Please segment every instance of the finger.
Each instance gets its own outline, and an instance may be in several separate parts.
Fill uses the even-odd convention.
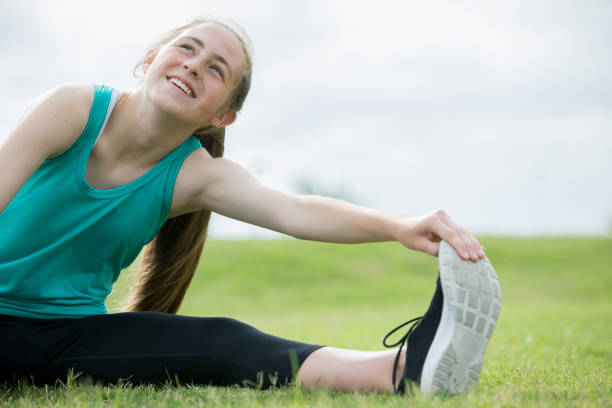
[[[478,254],[479,247],[476,242],[467,231],[464,230],[461,234],[461,236],[463,240],[466,244],[467,249],[470,254],[470,259],[474,262],[478,261],[480,259],[479,252]]]
[[[472,234],[468,234],[469,238],[471,239],[473,243],[473,247],[474,247],[479,259],[484,258],[485,256],[484,248],[480,243]]]
[[[450,228],[459,234],[461,240],[464,242],[466,250],[468,251],[470,259],[475,262],[484,257],[484,249],[472,234],[471,234],[466,230],[458,225],[450,216],[443,211],[441,211],[439,215],[441,220]]]
[[[423,239],[421,245],[420,245],[423,251],[424,252],[435,257],[437,257],[439,252],[439,242],[433,241],[427,239]]]
[[[480,243],[475,237],[475,236],[470,233],[466,230],[462,229],[464,236],[464,240],[468,242],[471,250],[475,252],[477,259],[483,258],[485,256],[484,252],[484,248]]]
[[[470,259],[470,254],[468,250],[468,247],[461,237],[460,233],[450,227],[440,219],[436,218],[434,222],[433,228],[435,233],[440,236],[443,240],[447,241],[455,250],[461,258],[466,259]]]

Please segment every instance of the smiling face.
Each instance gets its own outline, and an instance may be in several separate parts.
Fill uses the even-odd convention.
[[[148,58],[144,66],[146,74],[143,86],[146,95],[156,106],[180,120],[196,127],[202,127],[211,124],[220,128],[232,122],[236,113],[228,107],[229,98],[237,84],[246,65],[245,53],[239,40],[234,33],[221,25],[214,23],[205,23],[198,26],[190,28],[159,50],[158,54]]]

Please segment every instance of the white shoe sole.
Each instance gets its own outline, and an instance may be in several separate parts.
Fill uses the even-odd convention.
[[[501,290],[495,271],[487,258],[474,262],[460,258],[448,243],[441,241],[439,253],[439,272],[444,298],[441,319],[423,366],[420,388],[423,393],[448,393],[453,394],[471,389],[476,387],[484,361],[484,355],[499,316],[501,299]]]

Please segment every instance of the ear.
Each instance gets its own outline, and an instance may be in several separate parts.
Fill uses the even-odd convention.
[[[235,121],[237,115],[236,111],[232,109],[228,109],[228,110],[216,117],[211,120],[210,124],[215,127],[220,128],[227,126],[234,122],[234,119]]]
[[[142,70],[145,75],[146,74],[150,66],[153,62],[155,58],[157,53],[150,49],[146,52],[143,62],[142,66]]]

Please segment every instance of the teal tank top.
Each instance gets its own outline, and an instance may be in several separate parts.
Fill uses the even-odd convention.
[[[109,103],[114,91],[109,86],[94,85],[95,96],[86,127],[75,143],[60,156],[46,160],[21,188],[0,216],[0,314],[38,318],[73,318],[106,313],[105,300],[122,269],[130,265],[138,255],[143,246],[150,242],[165,222],[169,213],[175,181],[181,166],[188,155],[202,146],[195,136],[190,137],[145,174],[133,181],[117,188],[100,190],[87,185],[85,171],[89,155],[110,114]]]

